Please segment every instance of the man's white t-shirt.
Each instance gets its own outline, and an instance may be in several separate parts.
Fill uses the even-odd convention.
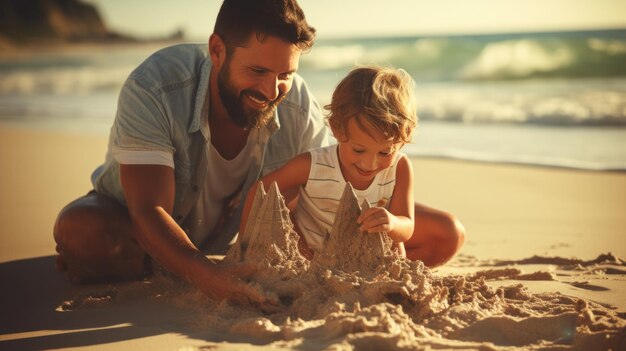
[[[231,160],[224,159],[211,143],[207,143],[209,158],[209,163],[207,173],[206,182],[200,191],[197,204],[192,210],[182,226],[189,233],[196,233],[196,235],[201,237],[189,237],[194,242],[201,243],[205,241],[217,224],[225,204],[225,200],[229,198],[240,189],[248,173],[252,160],[254,143],[246,142],[246,144],[237,156]],[[257,128],[252,128],[248,137],[248,141],[256,138],[259,131]]]
[[[252,128],[245,146],[236,157],[231,160],[224,159],[211,143],[207,143],[209,161],[206,180],[200,190],[197,205],[193,207],[181,226],[190,236],[191,241],[199,245],[208,238],[218,222],[224,206],[224,202],[240,189],[247,175],[252,161],[254,144],[248,141],[258,138],[259,128]],[[162,165],[174,168],[173,154],[161,151],[129,151],[119,150],[114,157],[120,164],[145,164]],[[206,120],[203,127],[205,133],[209,136],[208,124]]]

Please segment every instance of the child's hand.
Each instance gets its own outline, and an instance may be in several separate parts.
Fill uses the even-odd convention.
[[[395,223],[396,217],[383,207],[373,207],[364,211],[357,219],[357,223],[360,224],[360,228],[361,232],[373,233],[380,232],[388,232],[392,231],[395,227]]]

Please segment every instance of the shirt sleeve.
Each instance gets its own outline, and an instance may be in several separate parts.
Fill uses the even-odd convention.
[[[304,124],[300,138],[298,154],[303,153],[315,148],[324,147],[330,145],[334,139],[331,134],[329,129],[326,124],[322,109],[316,99],[312,96],[307,89],[305,93],[309,94],[308,103],[308,114],[307,118],[303,119]]]
[[[120,149],[113,151],[113,157],[119,164],[136,165],[162,165],[167,166],[173,169],[175,168],[172,154],[167,152],[157,151],[134,151]]]
[[[116,118],[112,128],[112,154],[116,161],[122,164],[159,164],[174,167],[173,156],[174,148],[171,136],[171,122],[164,112],[164,108],[158,94],[146,88],[137,80],[131,76],[125,83],[120,93]]]

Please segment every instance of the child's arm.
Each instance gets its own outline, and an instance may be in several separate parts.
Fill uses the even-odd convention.
[[[297,156],[292,159],[282,167],[264,176],[261,180],[266,191],[275,180],[282,194],[292,191],[297,191],[298,187],[306,185],[311,167],[311,158],[310,153],[306,152]],[[242,214],[239,235],[245,235],[244,231],[252,204],[254,195],[257,190],[258,182],[251,187],[246,199]]]
[[[394,242],[405,242],[412,236],[414,227],[414,206],[413,183],[413,172],[411,163],[405,155],[402,155],[398,162],[396,170],[396,182],[390,202],[389,210],[382,207],[373,207],[363,212],[356,221],[361,225],[361,231],[370,233],[379,232],[386,232]]]

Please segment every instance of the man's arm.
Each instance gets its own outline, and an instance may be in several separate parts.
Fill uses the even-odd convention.
[[[267,302],[267,298],[241,281],[237,275],[227,267],[214,264],[196,248],[182,229],[171,217],[174,201],[175,188],[174,171],[170,167],[158,165],[120,165],[120,176],[136,238],[140,244],[149,255],[170,271],[184,278],[197,287],[205,294],[216,299],[235,298],[249,299],[262,303]]]

